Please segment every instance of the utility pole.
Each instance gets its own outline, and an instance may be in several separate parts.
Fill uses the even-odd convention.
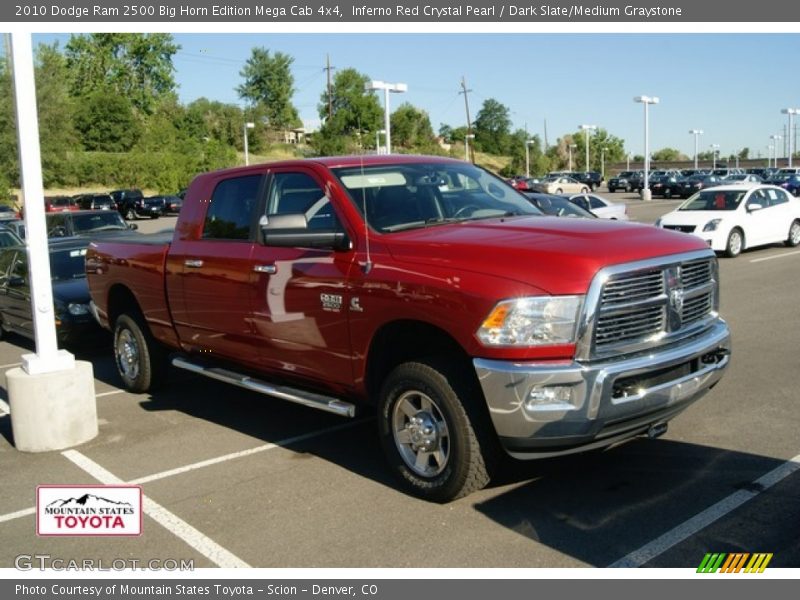
[[[467,122],[467,136],[473,135],[472,130],[469,110],[468,99],[468,93],[472,91],[471,89],[467,89],[464,75],[462,77],[461,85],[462,91],[458,94],[464,94],[466,116]],[[470,157],[470,162],[474,163],[474,143],[469,153]]]
[[[547,130],[547,122],[545,118],[544,120],[544,152],[546,153],[549,147],[548,141]]]
[[[327,72],[327,83],[328,105],[328,120],[331,121],[333,112],[332,95],[331,72],[335,67],[331,67],[329,55],[326,54],[326,65],[325,69]]]

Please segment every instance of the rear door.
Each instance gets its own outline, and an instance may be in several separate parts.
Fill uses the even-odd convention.
[[[348,276],[354,262],[354,252],[323,249],[270,247],[258,242],[253,249],[251,300],[253,307],[253,325],[260,339],[259,356],[263,368],[290,377],[295,376],[319,381],[321,385],[332,384],[352,385],[352,363],[347,314],[352,310],[361,310],[356,299],[352,298],[347,285]],[[331,200],[331,189],[314,171],[300,167],[274,169],[261,213],[268,219],[270,215],[304,213],[310,230],[342,229],[342,223]]]

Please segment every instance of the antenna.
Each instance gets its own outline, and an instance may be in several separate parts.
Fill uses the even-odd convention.
[[[363,184],[364,170],[364,166],[363,153],[360,158],[360,162],[362,179],[362,185],[361,189],[362,199],[362,209],[364,217],[365,229],[365,243],[366,261],[361,265],[364,274],[368,274],[371,270],[373,266],[371,259],[370,237],[369,232],[370,228],[368,220],[368,216],[366,202],[366,188]]]

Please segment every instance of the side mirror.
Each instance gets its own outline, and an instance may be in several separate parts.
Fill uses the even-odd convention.
[[[293,213],[291,214],[271,215],[262,217],[259,224],[263,244],[269,246],[329,249],[336,251],[343,251],[351,248],[350,241],[344,231],[337,229],[330,229],[310,230],[305,215],[301,213]]]

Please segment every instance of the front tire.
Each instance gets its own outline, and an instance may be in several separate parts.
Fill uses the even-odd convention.
[[[379,405],[379,432],[383,449],[392,468],[410,493],[429,501],[446,502],[465,496],[484,487],[490,480],[490,469],[494,462],[495,450],[487,426],[488,415],[482,419],[477,407],[478,395],[475,384],[465,383],[463,374],[448,364],[408,362],[399,365],[389,374],[380,392]]]
[[[787,239],[785,243],[786,246],[793,247],[800,245],[800,220],[794,220],[791,225]]]
[[[137,220],[137,216],[134,209],[133,208],[129,208],[126,212],[125,218],[129,221]]]
[[[740,254],[744,246],[744,235],[740,228],[734,228],[729,234],[726,246],[725,255],[730,258],[735,258]]]
[[[136,393],[143,393],[155,388],[162,380],[165,370],[166,357],[163,349],[152,336],[146,326],[142,325],[139,318],[135,318],[124,313],[116,321],[114,331],[114,353],[116,366],[125,387],[129,391]]]

